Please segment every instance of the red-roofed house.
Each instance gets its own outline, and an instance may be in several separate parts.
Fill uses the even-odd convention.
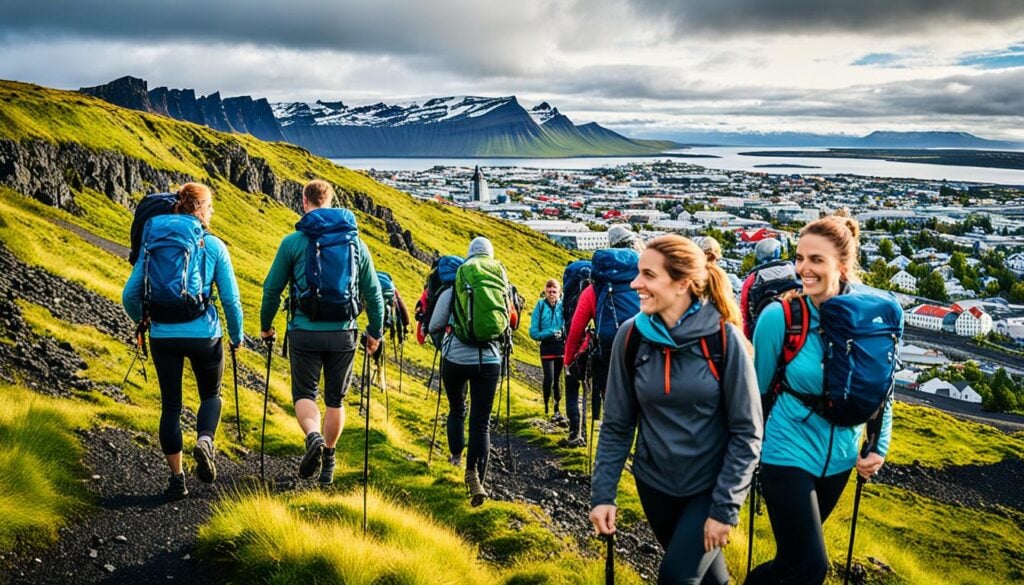
[[[937,331],[942,331],[944,319],[949,315],[954,312],[950,309],[933,305],[923,304],[905,313],[905,319],[906,325]]]
[[[986,334],[992,330],[992,317],[976,306],[968,309],[962,312],[956,321],[956,332],[958,335],[971,337],[981,334]]]
[[[740,233],[740,237],[743,242],[757,243],[764,239],[768,238],[777,237],[776,233],[768,230],[767,228],[760,228],[756,230],[745,230]]]

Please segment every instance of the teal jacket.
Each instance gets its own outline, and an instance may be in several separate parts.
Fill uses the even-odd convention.
[[[222,240],[210,234],[205,234],[204,240],[206,268],[203,273],[206,279],[203,286],[204,294],[211,298],[212,288],[215,283],[220,301],[223,307],[232,345],[239,345],[243,339],[243,316],[239,291],[231,260],[226,247]],[[219,316],[215,304],[211,302],[205,314],[189,322],[171,324],[151,323],[150,338],[180,338],[213,339],[223,337]],[[144,283],[144,268],[145,262],[140,259],[135,265],[122,293],[122,303],[129,317],[137,324],[143,317],[142,294]]]
[[[864,425],[853,427],[834,426],[818,414],[814,413],[798,399],[784,392],[779,396],[766,423],[761,462],[772,465],[796,467],[820,477],[845,472],[855,466],[860,446]],[[762,394],[767,394],[782,352],[785,324],[782,303],[776,302],[768,306],[758,318],[754,333],[755,366],[759,388]],[[808,298],[810,318],[808,335],[805,344],[786,369],[785,381],[794,392],[816,395],[823,394],[823,344],[819,333],[819,311]],[[884,457],[890,444],[892,420],[892,404],[890,399],[884,410],[881,433],[875,450]]]
[[[305,233],[297,231],[285,237],[282,241],[263,285],[263,296],[260,315],[262,332],[269,329],[280,306],[282,293],[294,282],[302,289],[307,288],[305,269],[305,256],[309,240]],[[361,239],[357,239],[358,287],[369,322],[366,331],[370,336],[380,339],[382,335],[384,311],[384,304],[378,278],[369,250]],[[288,325],[288,330],[323,331],[340,331],[358,329],[358,321],[336,322],[312,321],[297,308]]]
[[[551,339],[555,336],[556,332],[561,332],[563,328],[562,301],[560,299],[553,308],[545,298],[541,298],[537,302],[533,310],[531,320],[531,324],[529,332],[531,338],[537,341],[542,341]]]

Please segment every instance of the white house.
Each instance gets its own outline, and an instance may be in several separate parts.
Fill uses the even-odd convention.
[[[609,242],[607,232],[588,232],[557,232],[547,233],[548,237],[556,243],[570,250],[595,250],[607,247]]]
[[[965,381],[953,383],[958,390],[959,394],[958,398],[963,401],[973,403],[982,403],[982,396],[976,391]]]
[[[910,369],[905,369],[898,371],[895,375],[895,382],[897,386],[904,387],[909,387],[911,388],[915,386],[919,373]]]
[[[960,314],[956,321],[956,331],[957,335],[972,337],[981,334],[986,334],[992,330],[992,317],[977,307],[971,307]]]
[[[901,270],[890,279],[890,283],[902,290],[909,293],[917,293],[917,279],[904,270]]]
[[[943,321],[952,311],[946,308],[933,305],[922,304],[905,313],[905,325],[937,331],[941,331],[942,327]]]
[[[927,349],[911,344],[905,344],[900,346],[900,360],[906,364],[914,364],[931,366],[948,364],[951,361],[939,351],[932,349]]]
[[[905,256],[901,254],[892,260],[888,262],[888,266],[892,267],[896,267],[903,270],[913,262]]]
[[[1017,274],[1024,273],[1024,253],[1015,253],[1006,259],[1006,266]]]
[[[960,391],[951,383],[937,378],[933,378],[919,385],[917,389],[918,391],[939,396],[945,396],[959,399]]]

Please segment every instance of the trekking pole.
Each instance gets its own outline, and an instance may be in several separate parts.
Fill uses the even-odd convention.
[[[386,341],[382,340],[381,342],[382,346],[378,362],[378,370],[380,374],[380,383],[385,395],[386,413],[386,420],[389,420],[390,407],[389,404],[389,396],[386,375],[386,366],[387,362],[386,355]]]
[[[404,364],[404,335],[399,344],[399,353],[398,351],[399,359],[399,386],[398,388],[401,395],[403,392],[403,386]]]
[[[615,554],[614,547],[615,535],[613,534],[601,535],[601,538],[606,541],[605,585],[614,585],[614,558]]]
[[[435,374],[436,369],[438,365],[439,348],[435,346],[435,351],[432,363],[430,375],[427,382],[426,387],[427,391],[425,395],[425,399],[429,397]]]
[[[437,422],[441,417],[441,376],[438,372],[437,389],[437,408],[434,409],[434,431],[430,435],[430,453],[427,454],[427,467],[430,467],[430,461],[434,456],[434,444],[437,439]]]
[[[243,440],[241,426],[240,412],[238,390],[238,375],[237,352],[237,348],[233,346],[230,349],[232,361],[235,402],[236,404],[236,425],[239,443],[241,444]]]
[[[852,515],[850,536],[844,576],[844,585],[848,585],[849,582],[853,551],[856,529],[856,525],[863,488],[867,481],[858,473],[856,478],[857,484]],[[867,439],[864,443],[861,450],[860,457],[864,458],[869,454],[873,447],[877,437],[876,435],[869,434]]]
[[[506,446],[509,458],[511,469],[515,474],[516,470],[516,463],[510,440],[511,414],[511,374],[510,367],[511,345],[510,343],[506,346],[505,357],[505,371],[506,393],[506,420],[505,422]]]
[[[363,480],[363,520],[362,524],[363,536],[365,538],[367,526],[367,503],[368,481],[368,463],[369,441],[370,418],[369,381],[369,352],[365,335],[363,336],[364,354],[361,376],[361,391],[365,386],[367,395],[366,414],[364,437],[364,457]]]
[[[755,517],[758,505],[759,473],[759,464],[755,469],[752,477],[749,507],[748,511],[749,515],[748,540],[747,561],[746,575],[749,575],[752,567],[752,555],[754,539]]]
[[[273,353],[274,337],[266,339],[267,351],[267,369],[263,410],[263,418],[261,434],[260,455],[260,472],[261,484],[265,484],[265,469],[264,465],[265,453],[265,433],[271,369],[271,364]]]
[[[144,363],[146,353],[145,346],[145,332],[148,327],[148,320],[144,319],[138,323],[135,332],[135,337],[136,345],[135,352],[120,386],[122,390],[135,364],[139,359],[141,354],[143,358],[142,368],[144,380],[148,382],[146,371]]]

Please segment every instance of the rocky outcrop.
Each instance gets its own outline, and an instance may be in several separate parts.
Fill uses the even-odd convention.
[[[206,152],[208,161],[205,168],[209,175],[222,177],[241,190],[251,193],[262,193],[288,206],[301,215],[302,211],[301,202],[302,185],[295,182],[279,178],[273,171],[264,159],[250,156],[246,150],[237,144],[223,143],[207,147]]]
[[[113,201],[124,206],[129,206],[129,194],[166,191],[174,184],[180,184],[193,179],[184,174],[155,169],[146,163],[114,151],[94,151],[76,143],[55,144],[39,140],[13,141],[0,139],[0,183],[51,206],[75,213],[80,211],[74,200],[74,192],[89,188],[103,193]]]
[[[403,229],[390,208],[376,204],[371,196],[363,193],[350,193],[339,189],[339,196],[343,205],[360,211],[384,222],[389,236],[389,245],[394,248],[405,251],[418,260],[429,265],[434,259],[436,255],[427,253],[417,247],[409,230]]]
[[[222,99],[218,91],[207,96],[197,97],[193,89],[170,89],[164,86],[147,91],[148,83],[143,79],[126,76],[104,85],[82,88],[79,91],[99,98],[119,106],[167,116],[179,120],[201,124],[219,131],[247,133],[266,141],[284,141],[284,134],[266,99],[253,100],[249,95]]]

